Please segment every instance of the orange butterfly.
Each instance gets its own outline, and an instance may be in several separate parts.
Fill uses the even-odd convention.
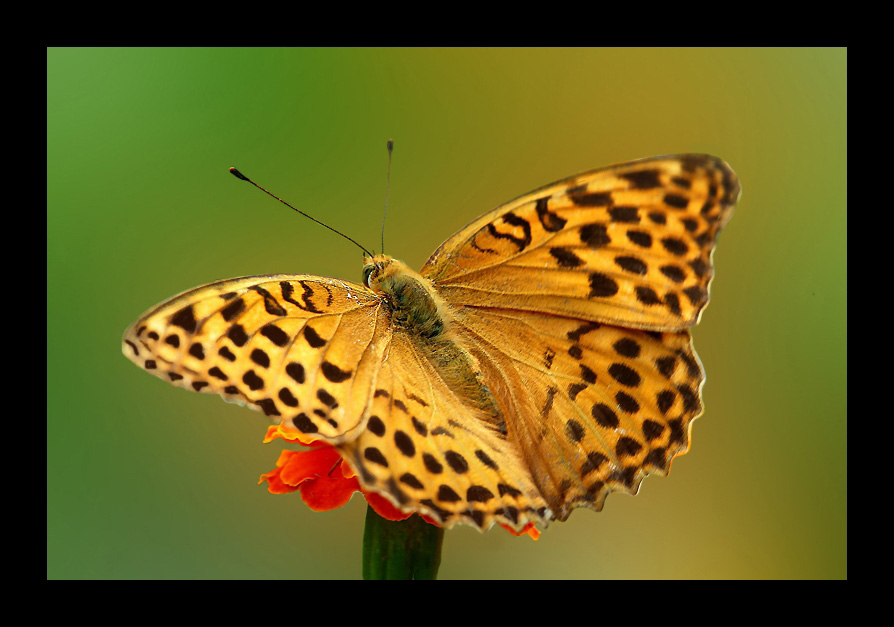
[[[529,523],[565,519],[576,506],[600,510],[609,491],[635,492],[646,473],[666,474],[674,457],[688,450],[691,423],[702,411],[700,396],[704,375],[688,334],[707,304],[716,236],[730,217],[741,190],[735,174],[720,158],[691,154],[644,159],[587,172],[541,188],[488,212],[448,239],[417,273],[385,254],[365,258],[364,285],[309,275],[267,275],[220,281],[185,292],[145,313],[124,333],[123,352],[137,365],[177,386],[238,401],[339,450],[365,489],[382,495],[404,511],[422,512],[447,527],[461,521],[485,530],[495,521],[518,529]]]

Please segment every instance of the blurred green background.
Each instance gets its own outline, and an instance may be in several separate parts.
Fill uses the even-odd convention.
[[[47,62],[47,577],[58,578],[358,578],[365,503],[357,495],[347,507],[327,513],[311,513],[296,496],[271,496],[256,478],[274,466],[280,446],[260,443],[268,423],[264,415],[166,385],[136,368],[120,354],[121,333],[145,309],[181,291],[220,278],[279,272],[309,273],[360,281],[360,251],[227,174],[233,165],[300,208],[371,247],[378,248],[386,169],[385,140],[396,139],[385,247],[417,269],[445,238],[488,209],[550,181],[610,163],[666,153],[708,152],[728,160],[743,181],[743,199],[719,243],[711,304],[693,335],[708,374],[704,395],[706,414],[695,423],[691,452],[676,460],[669,478],[648,478],[637,496],[612,495],[602,513],[577,510],[566,523],[554,523],[536,543],[493,528],[487,535],[464,527],[446,532],[441,578],[845,578],[847,574],[847,193],[847,50],[838,49],[533,49],[322,49],[48,49]]]

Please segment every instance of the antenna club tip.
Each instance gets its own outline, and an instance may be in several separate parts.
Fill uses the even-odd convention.
[[[241,173],[238,169],[234,167],[230,167],[229,172],[239,179],[250,182],[250,179]]]
[[[387,149],[390,152],[388,153],[392,152],[394,143],[393,139],[390,138],[386,143]]]

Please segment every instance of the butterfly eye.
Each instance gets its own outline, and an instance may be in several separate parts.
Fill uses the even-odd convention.
[[[370,278],[375,268],[375,265],[368,265],[363,267],[363,278],[364,284],[368,287],[370,287]]]

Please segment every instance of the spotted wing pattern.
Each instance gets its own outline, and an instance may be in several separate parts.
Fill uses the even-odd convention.
[[[674,456],[688,450],[690,424],[701,412],[700,392],[704,377],[687,331],[673,332],[644,331],[526,311],[481,310],[464,317],[469,343],[482,358],[489,387],[508,391],[500,400],[511,439],[556,519],[565,520],[573,508],[583,506],[601,511],[605,497],[612,490],[635,494],[643,477],[650,473],[667,474]],[[508,335],[514,342],[498,340]]]
[[[717,234],[729,218],[739,194],[739,184],[732,170],[722,160],[705,155],[683,155],[646,159],[592,171],[541,188],[489,212],[448,239],[426,263],[420,274],[431,279],[444,299],[455,306],[519,309],[652,330],[678,330],[695,325],[708,299],[708,289],[714,273],[711,258]]]
[[[371,270],[393,272],[365,286],[308,275],[273,275],[220,281],[183,293],[142,315],[124,334],[123,351],[136,364],[172,384],[244,404],[315,439],[337,446],[365,489],[379,493],[404,510],[426,514],[448,527],[459,521],[486,530],[495,521],[519,528],[527,523],[563,519],[578,505],[600,510],[609,491],[635,492],[646,473],[666,474],[674,456],[688,450],[690,426],[701,410],[702,369],[688,335],[708,301],[714,244],[740,193],[736,176],[723,161],[704,155],[681,155],[642,160],[592,171],[546,186],[489,212],[448,239],[431,257],[418,275],[389,257],[377,256]]]
[[[176,386],[200,392],[219,394],[229,401],[244,404],[277,420],[290,420],[303,431],[331,443],[340,443],[362,428],[366,408],[387,340],[387,328],[377,315],[378,301],[367,288],[349,283],[305,275],[272,275],[221,281],[185,292],[141,316],[124,334],[124,353],[138,365]]]
[[[545,502],[505,438],[481,421],[473,408],[466,407],[413,345],[406,333],[393,331],[381,300],[366,287],[308,275],[275,275],[220,281],[186,292],[142,315],[124,334],[124,353],[136,364],[171,384],[198,392],[219,394],[229,401],[244,404],[300,431],[310,439],[327,442],[338,447],[365,489],[381,493],[403,509],[426,514],[448,527],[460,521],[486,530],[495,521],[519,528],[528,522],[545,522],[549,515]]]
[[[728,220],[741,189],[734,173],[723,161],[703,154],[646,159],[585,173],[545,187],[512,201],[479,218],[445,242],[421,269],[441,296],[458,310],[458,325],[485,370],[487,387],[506,391],[498,397],[510,436],[555,516],[563,520],[577,505],[601,509],[606,495],[614,489],[634,494],[647,473],[666,474],[674,456],[688,450],[691,423],[701,412],[701,392],[704,376],[687,329],[697,322],[706,303],[713,272],[712,257],[717,235]]]
[[[358,472],[358,476],[364,487],[384,495],[400,507],[426,514],[448,528],[458,521],[486,530],[494,521],[518,529],[530,522],[547,523],[552,515],[525,465],[521,463],[516,450],[503,433],[492,427],[481,412],[469,406],[452,390],[411,339],[404,333],[396,332],[378,378],[367,427],[356,440],[341,447],[343,455]]]

